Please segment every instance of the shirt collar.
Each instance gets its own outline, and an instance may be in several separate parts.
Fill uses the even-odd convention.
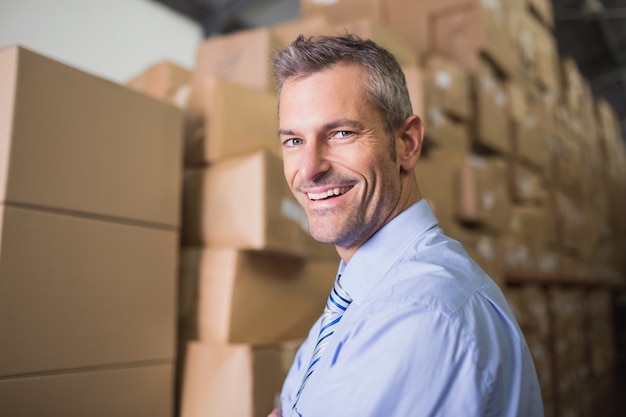
[[[352,257],[348,264],[341,259],[339,269],[342,286],[357,304],[370,292],[403,253],[406,245],[423,233],[437,224],[437,220],[428,202],[422,199],[402,212],[385,225],[360,247]]]

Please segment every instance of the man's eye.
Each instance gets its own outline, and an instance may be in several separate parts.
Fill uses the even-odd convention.
[[[347,138],[355,134],[353,133],[355,132],[345,130],[341,130],[333,133],[332,137],[342,139]]]
[[[301,145],[303,142],[303,140],[298,138],[291,138],[284,141],[283,142],[283,146],[290,147]]]

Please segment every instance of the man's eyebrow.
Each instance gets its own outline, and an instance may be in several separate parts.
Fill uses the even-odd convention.
[[[339,128],[347,127],[358,130],[362,130],[366,127],[360,122],[348,119],[341,119],[334,121],[330,122],[322,126],[320,130],[324,131],[328,131]],[[278,136],[297,136],[299,135],[296,131],[289,129],[278,129]]]
[[[278,135],[281,136],[297,136],[297,133],[294,131],[290,129],[279,129],[278,131]]]

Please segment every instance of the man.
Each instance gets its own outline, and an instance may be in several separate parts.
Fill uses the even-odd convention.
[[[287,49],[277,52],[273,62],[279,97],[279,135],[283,147],[284,171],[288,184],[307,215],[311,235],[320,242],[334,244],[341,258],[336,282],[326,310],[331,318],[317,320],[298,352],[283,386],[280,408],[270,415],[288,417],[372,416],[389,417],[426,416],[489,416],[498,417],[519,416],[538,417],[543,415],[542,402],[535,370],[524,338],[502,294],[495,283],[470,259],[459,243],[443,234],[427,202],[421,198],[413,169],[420,155],[424,128],[419,116],[413,115],[402,70],[392,55],[372,42],[348,35],[334,37],[298,38]]]

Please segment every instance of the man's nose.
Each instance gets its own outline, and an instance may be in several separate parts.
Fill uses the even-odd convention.
[[[301,178],[305,181],[315,181],[325,174],[330,169],[330,164],[327,158],[327,152],[325,144],[315,143],[310,143],[305,146],[301,155],[299,171]]]

